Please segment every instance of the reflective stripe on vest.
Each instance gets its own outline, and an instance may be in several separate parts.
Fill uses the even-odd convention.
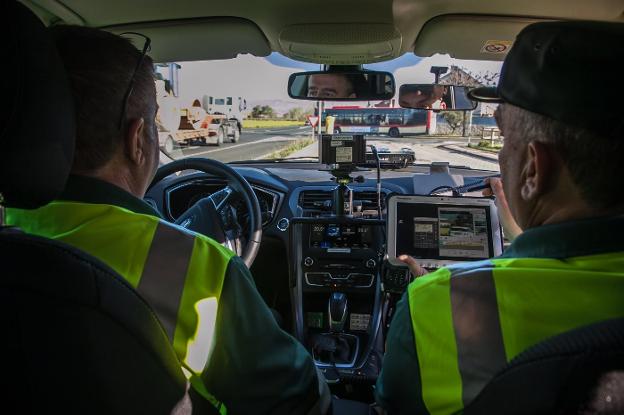
[[[533,258],[529,259],[496,259],[453,266],[416,279],[408,288],[409,305],[421,378],[422,397],[430,414],[447,414],[459,411],[474,399],[492,377],[509,361],[529,347],[559,333],[603,320],[624,316],[624,257],[621,252],[562,260]]]
[[[189,371],[184,371],[189,378],[193,375],[199,376],[209,360],[212,349],[218,303],[227,267],[234,253],[214,241],[148,215],[138,214],[116,206],[74,202],[56,201],[34,210],[8,209],[6,222],[19,227],[26,232],[62,241],[78,248],[103,261],[126,279],[148,302],[160,320],[180,360]],[[214,398],[203,393],[205,388],[200,392],[214,403]]]
[[[186,278],[188,267],[193,253],[193,239],[171,227],[158,222],[137,288],[138,292],[146,299],[158,316],[171,343],[173,343],[178,317],[178,312]],[[163,293],[168,293],[164,297]]]
[[[475,274],[462,272],[462,267],[451,267],[450,288],[451,311],[457,348],[457,362],[462,384],[462,401],[465,406],[475,398],[491,378],[492,374],[496,372],[507,363],[499,318],[497,300],[492,269],[492,263],[482,265],[482,271]]]

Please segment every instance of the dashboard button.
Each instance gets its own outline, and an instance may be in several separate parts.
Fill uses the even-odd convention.
[[[304,260],[304,265],[307,267],[309,267],[313,265],[314,264],[314,260],[310,257],[306,257]]]
[[[289,225],[289,220],[286,218],[281,218],[278,222],[276,226],[280,231],[284,232],[288,229]]]
[[[371,269],[375,268],[377,264],[375,260],[371,258],[366,261],[366,267],[370,269]]]

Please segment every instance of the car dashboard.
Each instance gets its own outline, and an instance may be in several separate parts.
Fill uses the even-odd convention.
[[[317,163],[307,163],[282,162],[278,163],[247,164],[239,163],[231,165],[249,182],[258,198],[263,218],[263,230],[270,235],[283,231],[285,220],[289,221],[294,217],[321,217],[330,216],[332,212],[331,193],[336,186],[330,173]],[[384,210],[385,196],[392,194],[427,194],[438,186],[455,186],[478,181],[495,173],[489,171],[475,170],[460,166],[450,166],[445,163],[435,163],[431,165],[415,165],[400,169],[382,171],[382,215]],[[200,199],[222,189],[226,184],[223,179],[209,176],[191,171],[187,171],[164,180],[152,188],[144,199],[158,210],[166,220],[174,220]],[[353,174],[363,176],[363,183],[353,183],[349,185],[353,192],[354,217],[377,218],[376,174],[373,168]]]
[[[283,317],[282,326],[306,346],[329,382],[352,381],[372,384],[379,375],[388,309],[400,296],[400,292],[391,293],[383,288],[382,264],[386,248],[386,200],[391,194],[427,194],[441,186],[457,186],[477,182],[497,172],[476,170],[439,163],[428,165],[413,165],[399,169],[381,171],[381,207],[377,203],[377,172],[373,169],[364,169],[351,175],[360,178],[348,185],[352,195],[351,206],[352,216],[334,217],[333,191],[337,186],[330,173],[317,163],[288,162],[266,163],[231,164],[251,185],[258,198],[262,214],[263,236],[259,252],[251,269],[257,287],[267,304]],[[174,220],[200,199],[222,189],[226,184],[223,179],[192,171],[186,171],[164,179],[150,190],[145,199],[168,220]],[[246,219],[245,205],[241,203],[237,208],[237,215],[243,226]]]

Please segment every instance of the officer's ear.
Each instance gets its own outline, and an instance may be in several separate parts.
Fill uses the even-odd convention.
[[[524,163],[521,170],[521,186],[520,193],[522,198],[526,201],[530,201],[535,200],[547,192],[550,191],[555,182],[555,173],[559,161],[554,155],[551,147],[543,142],[532,141],[525,148],[526,153],[524,159]]]
[[[129,120],[125,138],[124,139],[124,146],[126,157],[133,163],[137,165],[143,164],[149,156],[149,149],[146,148],[146,143],[144,139],[144,130],[146,127],[145,122],[143,118]]]

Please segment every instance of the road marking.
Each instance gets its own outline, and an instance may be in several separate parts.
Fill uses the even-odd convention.
[[[280,149],[276,149],[261,156],[253,158],[253,160],[258,160],[263,159],[276,152],[282,150]],[[296,141],[294,140],[287,140],[290,141]]]
[[[208,154],[228,150],[230,150],[244,146],[261,143],[268,142],[291,141],[294,139],[291,137],[276,136],[251,142],[243,143],[231,146],[218,148],[213,150],[208,150],[196,153],[190,154],[185,154],[184,157],[196,156],[204,154]]]
[[[304,129],[311,130],[311,127],[307,126],[295,126],[291,127],[287,127],[286,129],[268,129],[264,128],[252,129],[249,128],[244,131],[245,134],[265,134],[278,133],[297,132]]]
[[[288,128],[290,129],[276,130],[270,130],[266,132],[268,133],[278,133],[291,132],[295,132],[301,129],[302,128]]]
[[[267,134],[267,131],[263,130],[257,130],[259,129],[250,130],[248,129],[244,131],[244,134]]]

